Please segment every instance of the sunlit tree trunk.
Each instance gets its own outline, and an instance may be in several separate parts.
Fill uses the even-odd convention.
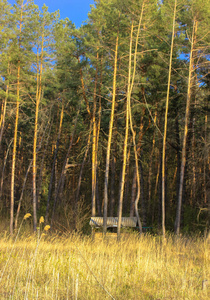
[[[118,241],[120,238],[121,221],[122,215],[122,211],[123,191],[124,185],[125,171],[127,155],[127,144],[128,134],[129,120],[130,122],[130,127],[132,134],[134,150],[135,157],[136,177],[138,189],[135,201],[135,212],[137,219],[140,233],[142,233],[142,226],[138,210],[138,204],[140,197],[140,181],[138,161],[138,153],[136,145],[136,134],[133,128],[132,116],[131,109],[131,95],[135,78],[137,54],[138,42],[142,21],[144,10],[144,0],[142,6],[136,37],[135,50],[133,62],[133,70],[132,79],[131,81],[132,57],[132,51],[133,31],[134,27],[132,22],[131,28],[130,39],[129,58],[128,75],[127,100],[126,107],[126,128],[124,144],[123,157],[122,182],[121,180],[120,198],[118,212],[118,225],[117,229]]]
[[[43,23],[43,27],[40,55],[41,53],[41,57],[39,62],[39,52],[37,48],[37,83],[36,100],[35,121],[34,133],[33,150],[33,227],[34,231],[36,231],[37,223],[37,199],[36,184],[37,164],[37,145],[38,125],[39,107],[40,103],[42,90],[42,80],[43,60],[44,40],[44,27],[45,25]]]
[[[113,82],[113,86],[112,103],[111,114],[109,126],[109,133],[107,146],[106,163],[105,175],[104,192],[104,205],[103,224],[103,234],[106,235],[107,227],[107,218],[108,198],[108,187],[109,175],[110,159],[111,143],[112,139],[112,135],[114,118],[115,103],[116,93],[116,84],[117,68],[118,54],[118,50],[119,36],[117,35],[116,39],[115,50],[114,67]]]
[[[96,212],[96,180],[97,162],[97,153],[96,149],[97,145],[97,133],[96,114],[96,107],[97,93],[98,75],[98,51],[96,56],[97,62],[96,71],[95,82],[93,100],[93,113],[92,118],[93,128],[92,147],[92,216],[95,216]]]
[[[115,206],[115,199],[116,195],[115,194],[116,188],[115,183],[116,185],[116,166],[117,158],[116,160],[117,154],[117,118],[117,114],[114,121],[113,143],[113,147],[111,163],[111,174],[110,193],[110,217],[114,216]],[[115,111],[117,111],[117,104],[118,90],[117,92],[115,106]]]
[[[20,60],[18,60],[17,75],[17,91],[16,110],[15,127],[14,132],[13,151],[12,158],[11,177],[11,192],[10,221],[10,232],[11,236],[13,234],[14,212],[14,194],[15,178],[15,174],[16,156],[17,140],[18,126],[19,116],[20,96]],[[20,48],[21,38],[22,27],[23,17],[23,0],[21,3],[21,8],[19,26],[19,30],[20,36],[18,41],[19,45],[19,49]]]
[[[20,63],[19,61],[17,80],[17,98],[16,109],[15,128],[14,132],[13,149],[12,161],[11,176],[11,198],[10,217],[10,233],[12,236],[13,232],[14,212],[14,193],[15,175],[15,171],[16,157],[17,139],[18,126],[19,114],[20,96]]]
[[[130,45],[129,58],[128,77],[127,95],[126,98],[126,114],[125,133],[124,144],[123,153],[123,157],[122,174],[120,188],[119,202],[118,209],[118,217],[117,232],[117,236],[120,240],[121,223],[122,216],[123,198],[124,193],[125,177],[126,172],[127,156],[128,139],[129,131],[129,103],[131,95],[131,77],[132,57],[132,47],[133,27],[133,21],[131,26]]]
[[[141,193],[141,187],[139,171],[138,154],[138,150],[136,144],[136,133],[133,128],[132,114],[131,111],[131,104],[129,100],[129,111],[130,127],[132,134],[134,150],[135,160],[135,167],[137,187],[137,191],[134,206],[135,210],[135,214],[137,218],[137,221],[139,229],[140,235],[142,232],[142,224],[140,218],[138,207],[138,205]],[[138,43],[143,16],[145,9],[145,1],[143,1],[141,9],[141,12],[139,20],[136,38],[135,48],[134,59],[133,75],[132,78],[131,91],[131,93],[133,88],[136,72],[136,67],[138,48]]]
[[[98,90],[99,105],[98,112],[98,118],[96,136],[96,183],[95,181],[96,187],[96,196],[97,208],[99,216],[101,216],[101,208],[99,196],[98,187],[98,158],[99,140],[101,125],[102,104],[101,101],[102,98],[101,93],[102,82],[103,74],[103,67],[102,69],[103,63],[103,55],[100,60],[100,80]]]

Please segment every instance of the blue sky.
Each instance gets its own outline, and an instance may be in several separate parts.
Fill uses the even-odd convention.
[[[34,3],[39,6],[40,10],[44,3],[48,6],[48,8],[49,12],[53,12],[59,9],[60,11],[60,15],[61,19],[65,19],[67,17],[74,23],[75,23],[76,27],[80,27],[83,21],[87,20],[88,16],[88,12],[90,11],[90,4],[94,4],[94,0],[34,0]],[[13,0],[8,0],[9,3],[12,4],[16,1]]]

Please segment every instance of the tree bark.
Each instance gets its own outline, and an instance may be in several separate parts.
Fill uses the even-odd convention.
[[[78,182],[77,191],[76,190],[75,204],[76,206],[75,211],[77,211],[77,204],[79,200],[79,197],[81,185],[82,177],[84,168],[88,153],[90,145],[90,140],[92,128],[91,127],[93,126],[90,126],[90,130],[88,138],[88,140],[86,148],[85,153],[82,164],[80,171]]]
[[[186,108],[185,117],[185,123],[183,141],[182,152],[181,167],[180,176],[179,193],[177,209],[177,212],[175,224],[175,231],[178,236],[180,234],[181,214],[182,201],[183,193],[184,178],[186,161],[186,146],[187,142],[188,126],[190,111],[191,90],[192,88],[192,75],[194,70],[193,68],[194,66],[193,53],[195,45],[195,38],[197,26],[197,22],[195,19],[193,25],[193,30],[191,42],[190,60],[189,69],[188,83],[187,98]]]
[[[98,76],[98,51],[97,54],[97,58],[96,56],[97,61],[96,70],[95,82],[93,100],[93,110],[92,119],[93,127],[92,146],[92,216],[94,217],[96,214],[96,181],[97,163],[97,153],[96,149],[97,139],[97,133],[96,114],[96,106],[97,94]]]
[[[1,149],[1,144],[4,130],[5,120],[6,111],[8,95],[9,93],[9,80],[7,80],[6,83],[6,94],[4,100],[2,102],[1,114],[0,123],[0,147]],[[8,66],[7,71],[8,77],[10,74],[10,65],[8,61]]]
[[[165,236],[165,167],[166,147],[166,142],[167,128],[168,114],[169,100],[170,88],[171,80],[172,60],[173,54],[174,40],[175,28],[176,14],[177,4],[177,0],[174,1],[174,6],[173,25],[172,33],[171,46],[170,56],[169,69],[168,82],[167,91],[166,104],[165,115],[164,134],[163,141],[162,160],[162,232],[164,238]]]
[[[53,161],[53,165],[51,170],[51,174],[49,186],[48,195],[47,203],[45,217],[45,222],[48,223],[49,215],[49,211],[50,201],[52,193],[53,177],[54,177],[55,167],[57,157],[59,146],[60,139],[62,127],[63,121],[64,109],[64,105],[62,102],[62,107],[60,115],[60,119],[59,126],[58,134],[56,144],[54,155]]]
[[[115,173],[116,167],[116,158],[113,153],[113,155],[111,163],[111,182],[110,191],[111,189],[110,194],[110,217],[114,216],[114,212],[115,198],[115,177],[116,171]]]
[[[132,52],[133,32],[133,21],[131,26],[130,41],[129,59],[128,74],[128,84],[127,88],[126,107],[126,116],[125,135],[124,141],[123,156],[122,175],[122,177],[120,187],[120,195],[118,209],[118,217],[117,232],[117,236],[118,240],[120,239],[121,225],[122,214],[123,200],[124,191],[125,179],[126,172],[127,156],[128,139],[129,131],[129,106],[131,94],[131,78],[132,58]]]
[[[37,146],[38,126],[39,106],[41,98],[42,86],[42,79],[43,59],[43,53],[44,39],[44,35],[42,32],[41,56],[41,60],[40,65],[39,67],[39,52],[37,48],[37,82],[36,101],[35,120],[34,134],[33,149],[33,199],[33,227],[34,233],[37,229],[37,195],[36,184],[37,164]]]
[[[20,60],[18,60],[17,77],[17,91],[16,110],[15,127],[14,132],[13,151],[12,159],[11,176],[11,196],[10,215],[10,234],[13,235],[14,211],[14,198],[15,178],[15,174],[16,156],[17,140],[18,126],[19,116],[20,96]],[[22,0],[21,5],[20,19],[19,26],[19,34],[20,34],[18,42],[19,44],[19,48],[20,50],[21,36],[22,29],[23,15],[23,2]]]
[[[79,107],[77,114],[76,119],[74,123],[74,129],[71,138],[67,153],[63,165],[60,177],[57,188],[55,196],[53,208],[52,213],[51,222],[51,226],[52,226],[54,218],[56,205],[59,197],[59,194],[62,192],[63,188],[66,171],[66,167],[68,160],[69,155],[73,144],[74,134],[75,134],[77,122],[80,110],[80,108]]]
[[[106,163],[105,175],[104,192],[104,204],[103,223],[103,234],[106,235],[107,229],[107,218],[108,198],[108,187],[109,175],[110,159],[111,143],[112,139],[112,135],[114,118],[115,103],[116,93],[116,82],[117,70],[118,52],[118,48],[119,38],[118,34],[116,38],[115,51],[114,66],[113,85],[112,104],[110,121],[109,126],[109,133],[107,146]]]
[[[130,217],[133,217],[135,212],[135,200],[136,196],[137,184],[136,167],[135,165],[134,170],[132,183],[131,194],[131,198],[130,213]]]

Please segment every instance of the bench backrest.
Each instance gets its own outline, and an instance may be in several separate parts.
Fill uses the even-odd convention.
[[[121,226],[124,227],[136,227],[137,223],[137,218],[135,217],[122,217],[121,222]],[[103,217],[91,217],[90,222],[89,224],[93,227],[103,227]],[[118,221],[118,217],[108,217],[107,220],[107,228],[110,227],[117,227]]]

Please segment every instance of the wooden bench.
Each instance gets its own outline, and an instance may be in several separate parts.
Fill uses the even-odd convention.
[[[122,217],[121,222],[121,227],[131,227],[135,228],[137,225],[137,218],[135,217]],[[92,228],[98,228],[103,227],[103,217],[91,217],[90,222],[91,223],[89,223]],[[108,217],[107,220],[107,228],[113,228],[117,227],[118,221],[118,217]]]

